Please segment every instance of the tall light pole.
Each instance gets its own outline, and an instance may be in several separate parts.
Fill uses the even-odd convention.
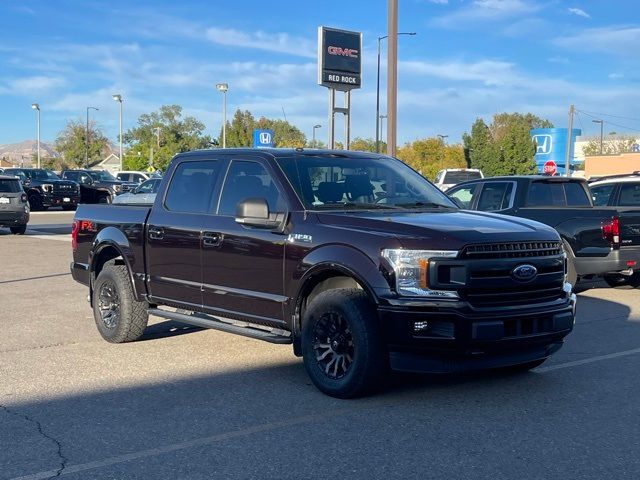
[[[316,145],[316,129],[321,128],[322,125],[318,124],[317,124],[313,126],[312,134],[312,138],[313,148],[317,148]]]
[[[40,107],[38,103],[32,103],[31,108],[37,111],[37,169],[41,168],[40,144]]]
[[[220,83],[216,85],[216,89],[223,94],[223,133],[222,131],[223,136],[222,141],[223,139],[223,148],[226,148],[226,96],[228,89],[228,83]]]
[[[122,95],[118,94],[114,94],[112,97],[114,101],[119,102],[119,156],[120,164],[119,168],[121,172],[123,169],[123,149],[122,126],[122,122],[123,102]]]
[[[92,109],[98,111],[99,109],[95,107],[89,106],[87,107],[86,108],[86,128],[85,149],[85,168],[88,168],[88,164],[89,144],[89,110]]]
[[[380,78],[381,46],[381,41],[389,36],[385,35],[378,38],[377,47],[377,79],[376,102],[376,153],[379,153],[379,139],[378,132],[382,130],[379,125],[380,115]],[[396,35],[409,35],[411,36],[416,35],[416,32],[401,32]]]
[[[603,120],[592,120],[593,123],[596,123],[600,124],[600,143],[599,154],[602,155],[603,153]]]
[[[437,136],[440,140],[443,146],[444,144],[445,146],[445,139],[448,138],[449,135],[437,134]],[[441,160],[440,163],[441,163],[440,168],[442,171],[444,164],[443,166],[444,158],[444,151],[443,153],[440,160]]]
[[[387,109],[387,154],[394,157],[396,153],[397,139],[397,64],[398,0],[387,0],[387,32],[388,36],[387,47]]]

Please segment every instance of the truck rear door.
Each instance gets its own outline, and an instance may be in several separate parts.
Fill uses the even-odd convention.
[[[621,182],[619,186],[616,203],[619,214],[620,222],[620,233],[622,246],[636,245],[640,245],[640,182]]]
[[[205,213],[211,210],[213,199],[212,193],[222,169],[222,161],[213,159],[186,158],[175,166],[167,187],[158,194],[150,215],[146,230],[147,242],[146,259],[150,296],[162,301],[178,304],[187,308],[202,305],[202,261],[201,238]]]

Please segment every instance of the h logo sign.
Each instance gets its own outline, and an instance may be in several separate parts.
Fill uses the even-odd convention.
[[[260,140],[260,144],[271,144],[271,136],[270,132],[260,132],[259,138]]]
[[[548,134],[541,134],[535,135],[532,138],[536,145],[536,154],[548,154],[552,152],[553,143],[552,136]]]
[[[253,148],[273,148],[274,136],[272,130],[254,129],[253,132]]]

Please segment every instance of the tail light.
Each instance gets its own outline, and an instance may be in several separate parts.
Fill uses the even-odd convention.
[[[74,220],[72,225],[71,238],[72,251],[76,251],[77,249],[77,237],[79,229],[80,223],[78,220]]]
[[[22,203],[26,203],[28,202],[28,198],[26,194],[24,192],[22,195],[21,193],[20,199]]]
[[[616,245],[620,243],[620,232],[619,217],[614,217],[609,221],[602,224],[602,232],[603,238],[612,244]]]

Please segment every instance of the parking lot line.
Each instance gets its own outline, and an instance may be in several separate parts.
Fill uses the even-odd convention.
[[[321,420],[327,417],[327,412],[307,415],[285,420],[260,424],[211,436],[198,438],[187,441],[115,456],[101,460],[68,466],[57,476],[61,476],[119,464],[127,462],[182,450],[200,447],[231,439],[269,431],[277,429]],[[640,353],[640,348],[612,353],[535,369],[534,372],[540,373],[569,368],[610,359],[613,359]],[[331,410],[331,417],[356,412],[374,407],[387,405],[384,403],[374,403],[368,402],[360,406],[335,410]],[[58,474],[58,470],[48,470],[14,478],[10,480],[42,480],[47,479]]]
[[[639,348],[603,355],[588,358],[564,363],[537,368],[533,371],[542,373],[557,370],[579,366],[604,360],[622,357],[634,354],[640,353],[640,348]]]

